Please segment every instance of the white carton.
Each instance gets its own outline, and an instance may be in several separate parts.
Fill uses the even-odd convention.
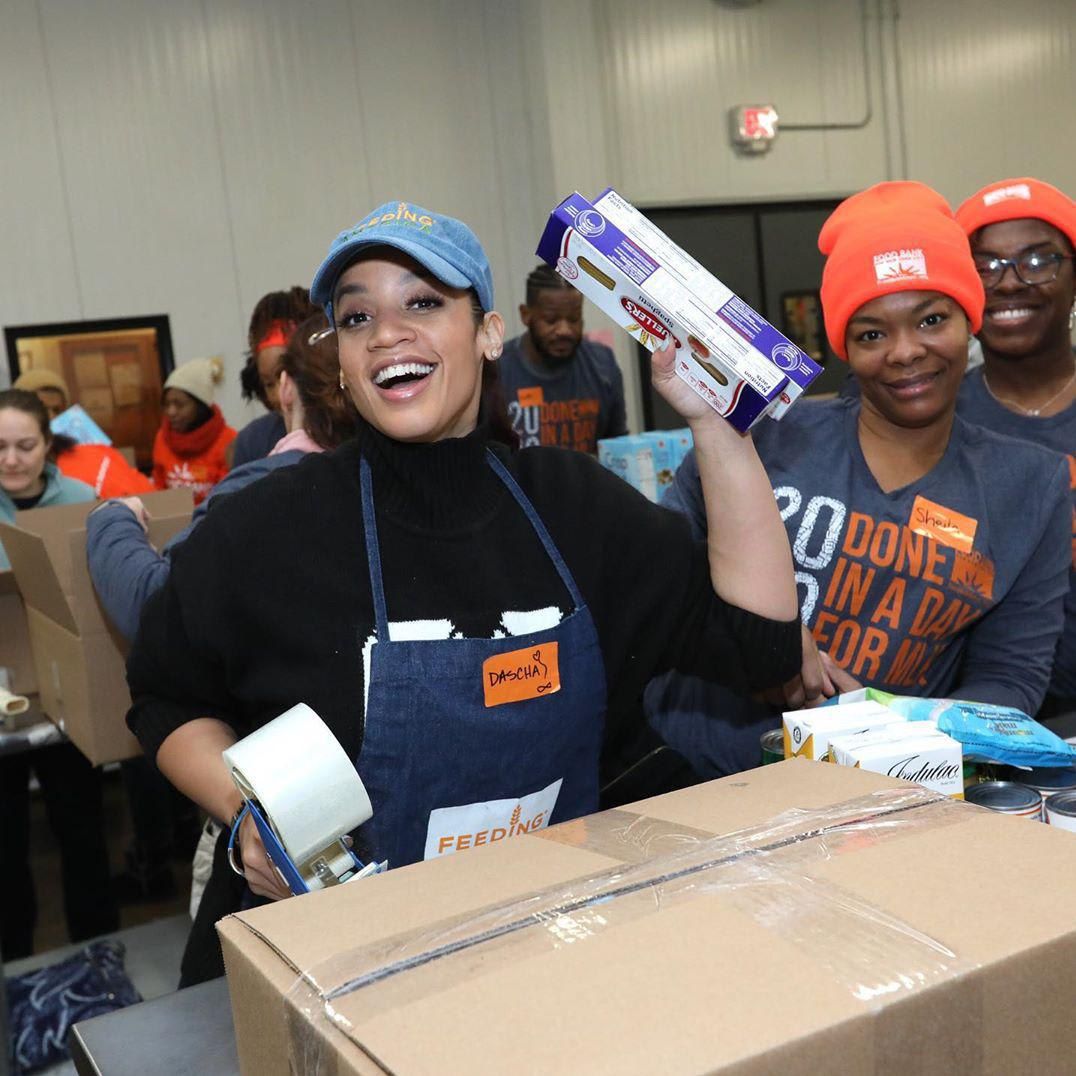
[[[962,746],[959,742],[930,726],[919,722],[909,722],[879,730],[830,738],[829,748],[832,760],[839,765],[850,766],[919,784],[933,791],[958,799],[964,799]]]
[[[907,720],[878,703],[866,701],[785,712],[783,718],[785,758],[800,757],[817,760],[827,760],[831,738],[837,735],[862,732],[884,728],[893,724],[907,724]]]

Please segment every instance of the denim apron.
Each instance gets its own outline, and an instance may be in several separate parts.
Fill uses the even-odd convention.
[[[361,831],[369,858],[386,859],[390,868],[490,843],[598,810],[599,769],[606,703],[604,667],[596,627],[571,574],[533,506],[499,459],[489,451],[486,460],[525,513],[571,597],[574,611],[550,629],[505,638],[390,641],[371,475],[367,461],[360,464],[364,527],[377,633],[371,652],[364,735],[357,768],[371,798],[374,814]],[[559,669],[559,690],[546,678],[551,652]],[[496,703],[507,681],[509,692],[530,697]]]

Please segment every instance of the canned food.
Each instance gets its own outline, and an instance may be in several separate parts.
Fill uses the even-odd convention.
[[[1044,809],[1047,822],[1051,825],[1074,832],[1076,832],[1076,790],[1068,790],[1052,794],[1045,800]]]
[[[966,788],[965,797],[966,801],[1003,813],[1042,820],[1042,800],[1037,790],[1017,782],[1007,781],[984,781]]]
[[[1076,790],[1076,767],[1061,767],[1059,768],[1036,768],[1028,770],[1015,770],[1010,768],[1004,776],[1009,779],[1036,789],[1044,800],[1054,793],[1063,791]]]
[[[782,728],[765,732],[760,738],[761,752],[761,761],[762,765],[784,761],[784,737]]]

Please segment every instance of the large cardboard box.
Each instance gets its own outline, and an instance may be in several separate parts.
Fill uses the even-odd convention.
[[[11,691],[22,696],[37,692],[36,677],[30,643],[25,604],[17,586],[14,571],[0,569],[0,667],[8,670]]]
[[[23,600],[41,708],[95,765],[139,755],[139,745],[126,726],[125,717],[130,701],[125,676],[126,643],[109,622],[94,591],[86,562],[86,518],[93,503],[43,508],[17,513],[15,524],[0,523],[0,539],[9,558]],[[142,498],[151,516],[149,537],[158,548],[190,521],[192,502],[190,490],[171,490],[146,495]]]
[[[1076,839],[1045,825],[992,813],[880,775],[803,760],[792,760],[567,824],[228,917],[220,923],[242,1073],[476,1074],[531,1073],[941,1074],[1073,1071],[1076,1060],[1076,914]]]

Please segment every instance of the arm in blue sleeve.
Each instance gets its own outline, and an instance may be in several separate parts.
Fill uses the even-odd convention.
[[[1061,466],[1043,501],[1045,514],[1039,542],[1005,598],[971,629],[963,660],[960,683],[953,693],[957,698],[1013,706],[1033,716],[1040,707],[1049,681],[1054,651],[1064,623],[1064,601],[1068,589],[1071,552],[1071,508],[1066,467]]]
[[[705,540],[707,531],[705,507],[698,468],[694,450],[690,450],[677,470],[672,483],[663,494],[661,502],[663,506],[686,516],[689,520],[693,538],[697,541]]]
[[[127,640],[132,640],[137,631],[143,606],[149,597],[164,584],[170,572],[170,561],[153,548],[134,514],[120,502],[108,502],[99,509],[91,513],[87,520],[87,560],[94,587],[108,616]]]

